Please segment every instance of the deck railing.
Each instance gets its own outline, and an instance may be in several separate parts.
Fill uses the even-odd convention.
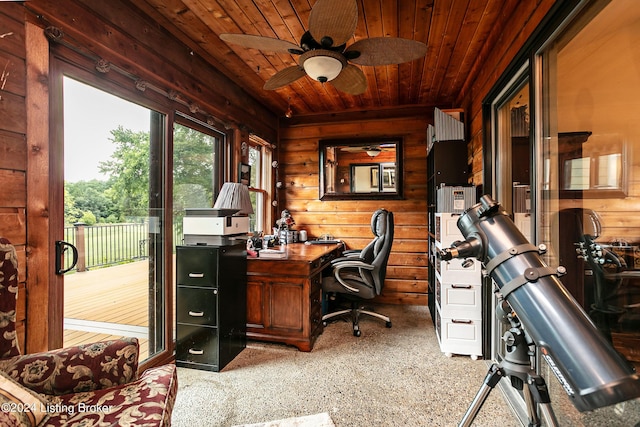
[[[64,234],[66,241],[74,245],[78,250],[78,263],[74,269],[80,272],[92,268],[119,264],[148,257],[148,223],[124,223],[89,226],[82,224],[78,224],[72,227],[65,227]],[[72,256],[71,251],[65,251],[65,266],[70,265]]]
[[[81,272],[93,268],[112,266],[149,257],[149,225],[146,221],[142,223],[129,223],[105,224],[90,226],[80,223],[73,226],[64,227],[64,240],[73,245],[79,250],[77,265],[71,271]],[[64,254],[64,269],[72,264],[73,253],[68,249]],[[181,227],[174,227],[173,236],[173,242],[182,242],[182,232]]]

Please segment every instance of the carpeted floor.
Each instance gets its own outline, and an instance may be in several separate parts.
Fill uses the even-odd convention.
[[[173,416],[173,427],[232,426],[326,413],[337,427],[359,426],[456,426],[482,384],[488,368],[487,362],[463,356],[447,357],[440,352],[428,309],[422,306],[406,306],[384,305],[375,309],[392,317],[393,328],[387,329],[382,321],[366,317],[361,318],[362,337],[353,337],[350,323],[340,321],[330,324],[319,338],[312,352],[305,353],[288,346],[250,341],[248,347],[221,372],[217,373],[179,368],[179,390]],[[520,426],[505,401],[500,390],[495,388],[481,409],[474,426]]]

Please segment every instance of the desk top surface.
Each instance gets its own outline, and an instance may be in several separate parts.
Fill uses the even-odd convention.
[[[247,258],[249,262],[256,261],[294,261],[311,262],[341,247],[342,243],[334,244],[321,244],[307,245],[303,243],[294,243],[290,244],[284,245],[284,250],[287,255],[283,258],[259,258],[249,257]]]

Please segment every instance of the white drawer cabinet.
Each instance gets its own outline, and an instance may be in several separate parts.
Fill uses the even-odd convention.
[[[454,241],[463,241],[464,237],[457,226],[457,222],[460,216],[459,214],[451,213],[435,213],[435,242],[438,249],[449,248]]]
[[[455,354],[468,355],[474,360],[482,356],[482,321],[473,319],[444,317],[438,307],[437,310],[436,329],[441,350],[446,356],[450,357]]]
[[[448,356],[456,355],[468,355],[475,360],[483,356],[482,263],[476,259],[454,259],[447,261],[442,261],[437,252],[433,256],[434,260],[432,265],[435,269],[435,317],[434,322],[441,351]],[[465,240],[457,226],[458,214],[448,213],[435,213],[436,236],[435,245],[438,249],[450,247],[453,242]]]

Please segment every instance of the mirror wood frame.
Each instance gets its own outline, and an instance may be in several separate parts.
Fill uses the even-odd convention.
[[[324,201],[331,200],[368,200],[403,199],[403,162],[402,137],[380,137],[378,138],[329,139],[319,141],[319,199]],[[339,147],[362,148],[365,152],[365,148],[372,145],[378,145],[384,143],[391,144],[395,144],[395,163],[396,167],[395,178],[395,182],[396,192],[385,191],[362,193],[357,193],[351,192],[351,183],[348,184],[349,191],[337,193],[331,192],[327,192],[327,186],[326,177],[329,158],[328,149]],[[376,157],[368,157],[362,163],[372,163],[389,165],[389,160],[381,158],[375,162]],[[343,166],[350,172],[352,164],[348,164]]]

